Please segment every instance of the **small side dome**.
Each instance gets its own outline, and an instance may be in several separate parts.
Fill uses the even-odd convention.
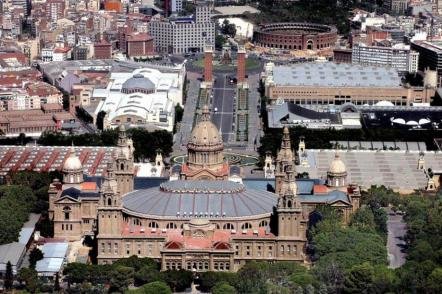
[[[71,147],[70,151],[70,155],[66,160],[64,163],[63,167],[63,171],[67,172],[70,171],[78,171],[83,169],[82,164],[80,160],[76,155],[74,147]]]
[[[341,159],[338,153],[336,153],[334,158],[330,165],[328,172],[334,174],[341,174],[346,173],[346,167],[344,163]]]

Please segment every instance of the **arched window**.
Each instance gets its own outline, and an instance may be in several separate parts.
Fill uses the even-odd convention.
[[[242,230],[251,229],[252,227],[252,225],[251,224],[247,222],[247,223],[242,224],[241,228]]]
[[[112,201],[110,197],[109,197],[107,201],[108,206],[111,206],[112,205]]]
[[[64,219],[66,220],[69,220],[70,218],[71,208],[67,206],[63,208],[64,215]]]
[[[124,163],[121,163],[120,168],[120,170],[124,170]]]
[[[288,200],[287,205],[288,208],[291,208],[292,206],[292,201],[290,200]]]
[[[170,222],[170,224],[169,222],[166,226],[166,229],[177,229],[177,227],[175,223]]]
[[[233,224],[231,223],[226,223],[225,225],[224,223],[223,229],[226,230],[234,230],[235,228]]]
[[[154,222],[150,222],[148,225],[149,228],[159,228],[159,227],[158,223]]]
[[[259,223],[259,227],[267,227],[268,225],[268,221],[267,220],[263,220]]]

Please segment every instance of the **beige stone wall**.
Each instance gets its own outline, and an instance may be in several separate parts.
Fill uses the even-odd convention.
[[[331,87],[290,86],[268,86],[266,90],[266,94],[273,102],[279,98],[299,104],[333,104],[351,102],[357,105],[374,104],[380,101],[385,100],[389,101],[396,105],[409,105],[413,102],[429,102],[432,95],[434,95],[434,89],[393,88],[371,88]]]

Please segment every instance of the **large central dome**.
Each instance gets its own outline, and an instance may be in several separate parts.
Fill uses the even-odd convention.
[[[204,106],[202,110],[202,116],[200,122],[196,125],[192,131],[191,136],[189,143],[195,146],[211,146],[223,144],[222,139],[216,126],[210,121],[209,110],[207,106]]]
[[[195,172],[204,169],[217,173],[224,168],[225,168],[223,152],[223,142],[220,134],[217,128],[210,120],[210,115],[208,107],[204,105],[201,115],[201,120],[196,125],[192,131],[191,136],[187,145],[188,155],[187,163],[185,168]]]

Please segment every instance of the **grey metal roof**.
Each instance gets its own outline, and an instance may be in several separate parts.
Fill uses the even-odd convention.
[[[274,182],[261,179],[248,179],[244,185],[229,181],[199,181],[181,180],[165,182],[159,187],[137,190],[126,195],[123,199],[123,206],[126,210],[141,214],[162,217],[193,217],[197,216],[204,217],[241,217],[272,213],[278,198],[276,194],[266,191],[268,185]],[[349,202],[347,194],[340,191],[332,191],[327,194],[312,194],[314,185],[324,183],[317,179],[297,179],[298,192],[301,202],[312,203],[331,203],[339,201]],[[257,189],[250,189],[245,187],[257,187]]]
[[[276,85],[290,85],[307,86],[330,87],[388,87],[397,88],[401,86],[401,80],[396,70],[392,68],[384,67],[365,66],[348,64],[339,64],[329,62],[325,63],[306,63],[290,65],[275,66],[273,70],[273,79]]]
[[[262,214],[271,213],[277,201],[277,195],[266,191],[249,189],[242,189],[236,193],[231,190],[240,187],[245,188],[240,184],[227,181],[186,181],[189,189],[194,188],[196,192],[167,192],[159,188],[151,188],[132,192],[126,195],[123,199],[123,205],[125,209],[138,213],[149,215],[162,216],[179,216],[183,217],[187,216],[230,217],[235,217],[250,216]],[[195,189],[200,188],[204,186],[214,188],[224,187],[231,192],[228,193],[218,192],[200,192]],[[174,187],[178,188],[182,181],[171,181],[167,183]]]
[[[8,261],[14,266],[16,266],[20,263],[25,251],[25,244],[21,244],[17,242],[11,242],[13,243],[3,244],[5,245],[0,245],[0,271],[4,270],[5,267]]]
[[[130,78],[123,83],[122,88],[123,89],[140,89],[155,90],[155,84],[149,79],[140,74],[137,74]]]
[[[332,191],[331,191],[327,194],[317,194],[303,195],[299,195],[300,201],[303,203],[321,203],[328,204],[333,203],[337,201],[342,201],[346,203],[350,204],[351,202],[348,195],[344,192],[336,190]]]

